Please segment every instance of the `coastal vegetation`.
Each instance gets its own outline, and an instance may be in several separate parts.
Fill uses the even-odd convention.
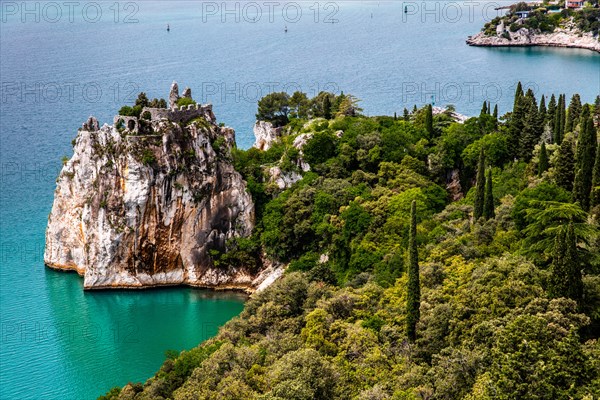
[[[596,36],[600,30],[600,11],[597,0],[586,1],[583,7],[579,8],[571,8],[566,5],[567,1],[563,0],[558,2],[553,2],[546,0],[541,3],[533,3],[521,2],[511,5],[504,16],[495,18],[488,22],[483,29],[486,34],[491,35],[495,35],[497,26],[502,22],[512,33],[522,28],[533,30],[538,30],[544,33],[552,33],[556,28],[565,27],[571,24],[582,32],[591,32]]]
[[[598,144],[600,95],[593,104],[584,104],[578,95],[540,96],[518,84],[513,109],[500,118],[497,108],[485,102],[480,115],[458,123],[450,110],[435,113],[430,105],[396,116],[363,117],[356,97],[323,92],[311,100],[303,93],[269,95],[259,101],[257,117],[281,128],[281,137],[266,151],[232,149],[235,168],[244,176],[255,203],[256,227],[250,237],[231,240],[226,253],[212,252],[213,262],[223,266],[257,266],[266,259],[288,265],[284,277],[249,299],[243,312],[224,326],[214,338],[180,354],[170,351],[158,373],[146,382],[113,389],[100,399],[326,399],[592,399],[600,396],[600,151]],[[271,182],[268,169],[272,166],[303,175],[299,181],[284,189]],[[301,147],[293,145],[301,136],[307,142]],[[310,164],[310,172],[300,169],[301,162]]]

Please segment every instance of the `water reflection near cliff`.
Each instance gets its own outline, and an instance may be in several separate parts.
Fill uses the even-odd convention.
[[[183,287],[156,288],[147,290],[82,291],[82,280],[77,274],[61,272],[45,269],[47,281],[45,295],[48,301],[48,319],[41,324],[42,331],[38,345],[43,347],[42,353],[53,357],[56,371],[47,371],[49,376],[60,381],[39,389],[37,397],[66,398],[94,398],[115,385],[123,385],[130,381],[143,381],[153,374],[164,360],[165,349],[183,350],[194,347],[200,342],[215,335],[222,324],[241,312],[246,295],[237,292],[208,290]]]

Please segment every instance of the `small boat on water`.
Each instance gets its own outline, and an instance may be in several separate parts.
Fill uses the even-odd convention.
[[[167,28],[167,32],[170,32],[170,26],[168,23]]]

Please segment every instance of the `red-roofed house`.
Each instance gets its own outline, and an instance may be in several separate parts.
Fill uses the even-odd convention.
[[[565,7],[566,5],[566,8],[574,9],[581,8],[584,6],[584,0],[566,0]]]

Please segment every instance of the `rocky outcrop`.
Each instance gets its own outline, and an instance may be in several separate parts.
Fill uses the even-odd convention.
[[[169,97],[169,105],[172,110],[177,104],[177,102],[180,98],[179,94],[179,90],[177,82],[173,82],[170,90]]]
[[[469,118],[468,116],[458,113],[457,112],[452,110],[445,107],[440,107],[434,106],[432,109],[432,113],[435,117],[435,115],[446,114],[450,116],[455,122],[462,124],[466,122]]]
[[[302,179],[302,172],[306,172],[310,171],[310,165],[304,160],[302,150],[304,146],[313,135],[310,133],[305,133],[297,136],[293,141],[292,146],[299,150],[299,156],[295,161],[294,169],[290,170],[284,170],[280,167],[283,159],[275,166],[269,166],[265,169],[268,176],[268,182],[275,185],[282,190],[289,188],[294,184]]]
[[[271,122],[263,121],[256,121],[253,130],[255,137],[255,142],[254,146],[260,150],[265,151],[269,149],[273,144],[278,141],[281,135],[281,128],[275,128]]]
[[[280,273],[279,268],[266,265],[254,272],[235,267],[216,267],[210,253],[226,251],[228,239],[250,235],[254,224],[254,206],[241,175],[234,170],[230,158],[230,150],[234,144],[234,130],[216,125],[210,106],[202,106],[207,114],[188,123],[177,123],[164,118],[142,121],[147,125],[142,135],[121,127],[104,125],[101,129],[93,117],[79,130],[75,143],[73,156],[63,167],[59,177],[46,233],[45,264],[52,268],[76,271],[84,277],[84,288],[139,288],[152,286],[183,284],[203,287],[230,288],[253,290]],[[174,87],[170,101],[174,99],[178,88]]]
[[[501,30],[498,26],[495,35],[486,35],[484,31],[467,39],[467,44],[474,46],[496,47],[517,46],[539,46],[562,47],[588,49],[593,51],[600,52],[600,44],[599,37],[595,36],[591,33],[583,33],[575,29],[557,29],[551,33],[543,33],[537,30],[531,30],[523,27],[515,32],[506,31],[503,25]]]

